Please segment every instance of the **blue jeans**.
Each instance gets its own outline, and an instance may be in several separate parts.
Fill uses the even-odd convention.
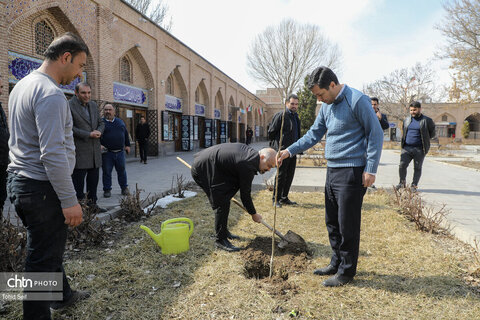
[[[27,254],[25,264],[25,272],[63,272],[63,297],[64,301],[68,300],[71,296],[72,292],[65,274],[63,267],[63,257],[67,234],[67,228],[59,199],[49,181],[40,181],[9,173],[7,186],[10,200],[14,205],[17,213],[27,230]],[[50,319],[50,301],[24,301],[23,305],[24,319]]]
[[[112,171],[114,166],[117,173],[118,182],[122,190],[128,187],[127,180],[126,168],[125,151],[117,152],[112,152],[108,151],[102,154],[102,173],[103,191],[110,191],[112,188]]]

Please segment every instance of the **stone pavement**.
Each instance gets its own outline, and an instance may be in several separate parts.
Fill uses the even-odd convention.
[[[451,212],[447,218],[452,223],[454,235],[464,242],[474,245],[474,238],[480,239],[480,171],[440,162],[428,156],[424,162],[422,175],[419,185],[419,191],[429,204],[438,206],[444,203]],[[137,183],[139,188],[145,190],[142,194],[143,199],[149,195],[159,194],[170,190],[172,186],[172,176],[175,184],[177,174],[192,182],[189,169],[176,159],[177,156],[192,164],[194,152],[180,152],[176,154],[154,158],[150,157],[146,165],[135,159],[127,159],[127,173],[130,191],[134,191]],[[399,150],[383,150],[382,156],[375,185],[378,188],[389,188],[398,183],[398,167],[400,155]],[[292,187],[293,191],[323,191],[325,179],[326,168],[297,168]],[[98,191],[99,205],[110,210],[106,217],[117,210],[121,197],[115,171],[112,173],[113,181],[112,198],[103,198],[102,184],[100,180]],[[261,187],[266,179],[274,179],[275,169],[263,175],[257,175],[254,180],[254,187]],[[268,145],[265,141],[250,145],[258,150]],[[413,171],[413,162],[408,169],[407,182],[411,182]],[[9,203],[7,199],[6,209],[8,210]],[[10,207],[12,214],[14,209]]]

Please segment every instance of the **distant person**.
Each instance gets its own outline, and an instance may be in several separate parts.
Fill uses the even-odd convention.
[[[403,131],[401,143],[401,147],[402,147],[400,160],[399,171],[400,183],[394,188],[398,189],[406,187],[406,181],[407,169],[411,161],[414,160],[414,170],[413,179],[411,185],[412,191],[417,190],[419,181],[421,176],[423,161],[430,148],[430,140],[436,138],[435,129],[435,124],[433,120],[421,113],[421,105],[419,101],[415,101],[410,104],[409,108],[410,116],[406,117],[403,122]]]
[[[88,204],[95,212],[106,212],[107,210],[97,205],[97,190],[99,178],[99,169],[102,165],[102,157],[100,139],[104,129],[104,122],[100,116],[97,104],[91,100],[91,86],[87,83],[78,83],[75,87],[75,95],[69,101],[69,105],[73,120],[73,130],[75,146],[76,163],[72,176],[73,183],[76,191],[77,199],[81,200],[85,198],[85,179],[86,185]]]
[[[387,116],[379,111],[379,102],[378,98],[374,97],[372,97],[371,100],[372,108],[373,108],[376,115],[379,120],[380,124],[382,129],[385,130],[389,128],[389,124],[387,118]]]
[[[125,153],[129,155],[130,149],[130,142],[128,132],[122,119],[115,117],[115,110],[112,104],[106,104],[103,109],[105,126],[104,132],[101,138],[101,144],[103,148],[102,161],[102,178],[104,194],[105,199],[111,197],[112,181],[112,171],[115,166],[118,182],[121,188],[121,193],[124,197],[129,194],[126,169],[126,160]]]
[[[253,130],[249,127],[247,127],[246,134],[246,143],[247,145],[251,144],[253,135]]]
[[[136,139],[138,143],[139,146],[140,160],[141,163],[147,164],[148,142],[148,137],[149,139],[151,133],[149,124],[146,121],[145,117],[141,115],[140,120],[140,121],[136,128],[135,133]]]
[[[89,50],[85,43],[77,36],[69,32],[53,40],[45,52],[45,59],[39,68],[23,78],[15,86],[9,95],[9,126],[12,134],[9,142],[11,163],[8,168],[8,190],[10,199],[27,230],[27,254],[25,262],[25,272],[54,272],[63,273],[63,300],[55,302],[27,300],[23,301],[23,319],[51,319],[51,309],[62,309],[88,297],[90,293],[83,291],[73,291],[70,286],[63,267],[63,257],[67,235],[67,227],[77,227],[82,221],[82,209],[78,202],[71,176],[75,165],[75,147],[72,129],[73,123],[67,100],[58,84],[67,85],[81,75],[85,67]]]
[[[220,249],[231,252],[241,250],[232,244],[228,239],[238,239],[239,237],[230,233],[228,229],[228,219],[231,199],[240,189],[240,195],[242,203],[255,222],[261,222],[262,218],[256,211],[251,196],[251,187],[253,179],[257,172],[263,173],[268,171],[275,166],[276,160],[276,152],[270,148],[265,148],[258,151],[242,143],[227,143],[213,146],[203,150],[195,155],[194,162],[191,171],[192,176],[196,183],[204,190],[215,213],[215,228],[216,238],[215,245]]]
[[[6,186],[7,182],[7,169],[9,161],[9,149],[8,145],[9,133],[6,115],[0,102],[0,216],[3,212],[3,209],[7,194]],[[3,85],[1,75],[0,76],[0,96],[2,95]]]
[[[317,67],[309,77],[307,85],[319,102],[323,103],[314,123],[307,133],[299,140],[280,153],[278,163],[281,169],[283,161],[314,146],[326,133],[325,157],[327,161],[327,169],[325,185],[325,220],[331,247],[333,252],[329,265],[315,270],[314,275],[334,275],[323,282],[323,286],[332,287],[341,286],[351,282],[356,274],[359,251],[361,215],[363,199],[366,189],[374,183],[382,149],[383,139],[383,134],[377,118],[371,107],[369,98],[359,91],[339,82],[334,72],[326,67]]]
[[[284,111],[277,112],[273,117],[268,130],[268,137],[270,141],[270,147],[278,151],[283,150],[297,141],[300,137],[301,123],[297,113],[298,107],[298,97],[294,94],[290,94],[285,103],[286,107]],[[289,199],[288,195],[295,174],[296,164],[296,156],[287,159],[283,162],[282,166],[278,168],[279,172],[278,177],[278,190],[277,203],[275,203],[275,193],[277,189],[275,182],[272,198],[272,202],[274,206],[280,207],[283,205],[296,205],[297,203]],[[282,145],[279,147],[280,139],[280,133],[282,125],[282,119],[284,113],[285,115],[282,134]]]

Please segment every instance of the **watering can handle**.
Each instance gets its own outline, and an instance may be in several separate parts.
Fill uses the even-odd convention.
[[[166,227],[165,226],[171,223],[180,222],[187,222],[189,225],[189,232],[188,236],[190,237],[190,236],[193,232],[194,227],[193,224],[192,220],[191,220],[188,218],[182,217],[178,217],[180,218],[175,218],[164,221],[161,226],[161,230],[162,230]]]

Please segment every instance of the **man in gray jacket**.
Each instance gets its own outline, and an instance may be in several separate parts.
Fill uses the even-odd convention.
[[[99,115],[97,104],[91,100],[91,86],[87,83],[78,83],[75,88],[75,96],[69,100],[69,105],[73,120],[73,132],[76,151],[76,162],[72,177],[73,183],[76,191],[77,199],[82,200],[85,196],[84,190],[86,177],[86,186],[88,205],[98,212],[106,212],[106,209],[98,207],[97,203],[97,189],[99,177],[99,168],[101,167],[102,161],[100,138],[104,130],[104,123],[102,119]]]
[[[69,32],[53,40],[45,52],[45,59],[40,67],[19,81],[12,90],[9,99],[9,124],[11,136],[9,142],[11,162],[8,167],[8,194],[27,231],[27,254],[25,262],[25,272],[39,272],[54,273],[63,278],[63,292],[60,296],[44,297],[43,300],[28,299],[29,293],[23,303],[23,319],[51,319],[50,308],[61,309],[89,296],[87,292],[75,291],[71,289],[63,267],[63,256],[67,235],[67,227],[77,227],[82,221],[82,209],[78,202],[71,177],[75,163],[75,149],[72,128],[73,124],[67,101],[58,84],[67,85],[83,73],[89,51],[85,43],[77,36]]]

